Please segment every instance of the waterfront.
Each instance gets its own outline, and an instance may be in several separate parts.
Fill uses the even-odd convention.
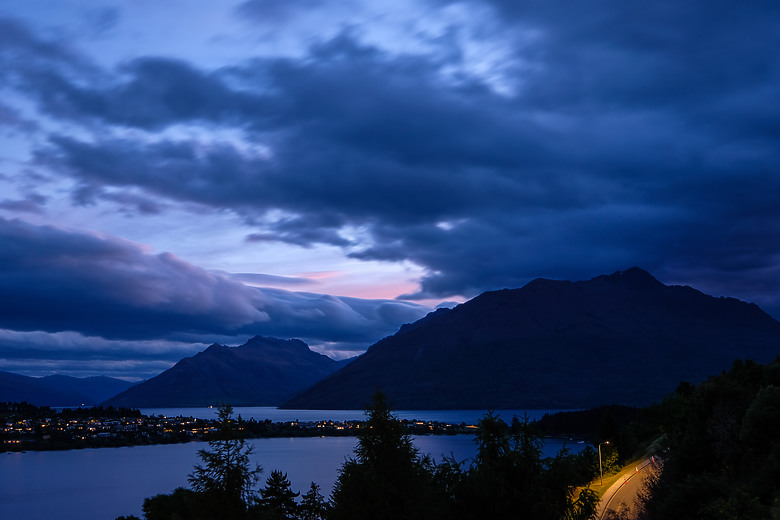
[[[299,421],[321,421],[325,420],[342,421],[365,420],[365,410],[305,410],[283,409],[272,407],[234,407],[234,417],[239,415],[246,420],[253,419],[257,421],[270,420],[274,422]],[[399,419],[443,422],[451,424],[459,424],[463,423],[475,425],[488,412],[484,410],[393,410],[393,415]],[[201,407],[199,408],[142,408],[141,412],[145,415],[161,415],[167,417],[191,417],[199,419],[212,419],[216,417],[217,408]],[[509,423],[514,415],[521,418],[527,415],[530,420],[540,419],[545,413],[554,413],[563,410],[496,410],[495,414]]]
[[[140,517],[143,499],[159,493],[167,493],[180,486],[187,487],[187,476],[198,461],[197,451],[208,446],[202,442],[182,444],[42,452],[10,453],[0,454],[0,518],[56,518],[60,520],[112,520],[118,516],[134,514]],[[255,447],[253,460],[264,468],[262,482],[275,468],[287,472],[295,490],[305,491],[312,480],[320,485],[325,496],[329,494],[343,462],[352,455],[356,441],[354,437],[296,438],[252,439],[248,441]],[[415,444],[421,452],[430,454],[438,461],[445,455],[453,454],[458,461],[470,458],[476,453],[472,435],[414,437]],[[574,451],[584,446],[555,439],[546,439],[544,449],[545,456],[554,456],[565,444]]]
[[[214,408],[169,408],[134,410],[92,408],[66,409],[41,409],[28,405],[8,405],[0,413],[0,451],[39,451],[179,443],[205,440],[218,426]],[[242,407],[235,410],[233,417],[238,419],[242,436],[251,438],[354,435],[356,429],[365,418],[365,412],[357,410],[281,410],[271,407]],[[418,410],[414,411],[399,411],[396,415],[411,435],[448,435],[470,433],[486,412],[479,410]],[[535,411],[531,414],[517,410],[503,410],[495,413],[509,423],[515,415],[537,420],[545,411]]]

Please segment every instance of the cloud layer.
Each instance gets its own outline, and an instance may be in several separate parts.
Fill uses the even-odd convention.
[[[142,346],[155,342],[176,347],[152,348],[152,358],[161,355],[170,362],[181,358],[181,345],[187,342],[238,341],[253,335],[302,338],[315,345],[329,343],[333,350],[358,350],[392,332],[402,323],[414,321],[428,312],[426,307],[408,302],[389,300],[369,300],[246,286],[228,274],[209,272],[185,262],[168,253],[151,254],[135,244],[116,238],[33,225],[19,220],[0,219],[0,243],[5,244],[0,254],[0,328],[9,331],[58,333],[77,332],[81,339],[69,339],[65,349],[53,348],[68,360],[79,351],[84,359],[101,359],[112,349],[89,349],[91,344],[107,345],[105,340],[119,340],[125,346],[107,355],[109,360],[119,357],[135,342]],[[8,344],[28,344],[27,355],[43,350],[53,351],[47,343],[62,344],[42,336],[27,336],[0,344],[0,357],[18,358],[19,348]]]
[[[247,286],[219,273],[208,272],[185,262],[168,253],[149,254],[135,244],[118,239],[61,230],[56,228],[0,219],[0,240],[5,246],[0,255],[0,289],[5,298],[0,303],[0,328],[16,330],[59,332],[72,330],[111,339],[176,339],[189,335],[204,334],[235,336],[248,334],[291,335],[335,341],[366,341],[401,323],[419,318],[426,307],[402,301],[366,300]]]
[[[351,2],[348,9],[320,0],[281,7],[251,0],[228,13],[237,24],[263,35],[221,66],[176,52],[133,55],[114,61],[57,38],[27,22],[11,19],[0,22],[0,87],[15,101],[0,109],[0,123],[17,139],[30,134],[27,168],[67,194],[73,208],[126,213],[163,222],[173,207],[206,215],[229,213],[240,218],[245,245],[282,244],[314,251],[337,250],[346,258],[418,266],[423,273],[409,299],[468,297],[489,289],[518,286],[537,276],[578,280],[638,264],[668,283],[688,283],[708,292],[744,298],[779,316],[780,128],[780,8],[769,1],[741,5],[696,1],[678,5],[601,0],[597,2],[411,1],[396,4]],[[244,286],[236,278],[201,269],[170,254],[148,254],[132,241],[3,219],[2,283],[5,299],[0,326],[12,330],[72,331],[106,338],[144,340],[200,335],[238,336],[257,332],[323,341],[360,343],[419,315],[423,307],[401,302],[357,300]],[[56,195],[29,188],[0,203],[9,218],[44,214]],[[128,13],[113,10],[104,34],[121,30]],[[40,301],[60,310],[40,321]]]

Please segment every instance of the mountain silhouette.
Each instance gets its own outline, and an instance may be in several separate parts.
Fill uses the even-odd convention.
[[[6,372],[0,372],[0,402],[26,402],[39,406],[60,406],[67,407],[90,406],[97,404],[109,397],[132,386],[133,383],[109,377],[101,376],[78,378],[62,375],[54,375],[42,377],[32,377]]]
[[[270,406],[277,405],[294,394],[328,375],[340,367],[337,362],[323,355],[311,351],[305,343],[296,339],[286,340],[257,336],[237,348],[214,344],[198,354],[181,360],[168,370],[121,393],[106,401],[105,405],[137,407],[182,407],[215,405],[226,403],[236,406]]]
[[[373,345],[358,359],[283,404],[284,408],[347,409],[365,407],[377,387],[386,393],[396,409],[574,409],[608,404],[645,405],[674,390],[681,380],[696,382],[730,367],[735,359],[748,358],[765,363],[780,354],[780,323],[755,306],[732,298],[712,297],[686,286],[667,286],[637,267],[577,282],[537,279],[520,288],[487,292],[450,310],[438,310]]]

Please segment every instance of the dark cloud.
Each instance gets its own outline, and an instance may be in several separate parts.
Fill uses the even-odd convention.
[[[167,369],[180,359],[192,355],[205,348],[208,344],[159,340],[143,341],[111,341],[96,337],[90,337],[71,332],[57,333],[0,331],[0,365],[4,370],[36,376],[43,376],[56,373],[80,377],[92,376],[98,373],[109,376],[135,380],[151,377]]]
[[[13,212],[34,213],[41,213],[47,201],[45,196],[35,193],[31,193],[27,197],[19,199],[12,199],[0,200],[0,209],[8,210]]]
[[[74,80],[72,73],[33,74],[18,66],[16,74],[42,109],[55,116],[96,122],[108,129],[131,127],[157,131],[185,123],[240,131],[256,149],[226,141],[98,135],[93,138],[55,135],[38,156],[41,165],[78,180],[80,193],[100,198],[105,187],[139,189],[159,198],[233,210],[259,229],[247,241],[278,240],[304,246],[321,243],[340,246],[354,258],[414,262],[428,270],[415,297],[475,294],[486,289],[520,285],[537,276],[580,279],[638,264],[668,281],[690,282],[767,305],[777,313],[776,282],[757,283],[773,271],[778,257],[780,139],[780,39],[778,6],[764,2],[744,6],[722,2],[652,3],[502,2],[489,2],[516,37],[515,66],[503,79],[510,93],[496,91],[476,73],[453,79],[445,71],[464,66],[463,53],[397,54],[364,43],[350,32],[313,46],[303,59],[260,58],[229,68],[207,72],[187,62],[148,57],[127,63],[93,83]],[[36,46],[25,32],[16,42],[29,53]],[[250,2],[243,9],[263,9],[268,3]],[[343,302],[328,308],[338,316]]]
[[[338,246],[350,246],[351,241],[338,234],[338,228],[348,222],[346,219],[324,214],[315,215],[301,215],[284,217],[274,223],[270,232],[258,233],[252,233],[246,236],[246,242],[286,242],[308,248],[314,244],[328,244]],[[268,206],[272,207],[273,203],[269,202]]]
[[[0,17],[0,86],[12,86],[19,89],[29,95],[37,96],[45,94],[53,94],[59,86],[68,86],[70,81],[94,82],[101,72],[77,51],[71,48],[68,42],[56,39],[44,39],[33,33],[22,23],[16,20]]]
[[[3,296],[0,327],[18,330],[44,330],[52,332],[74,330],[87,334],[118,338],[142,338],[159,337],[178,330],[190,332],[231,332],[246,324],[266,321],[268,316],[253,306],[250,289],[209,274],[166,253],[155,255],[146,254],[136,245],[129,242],[92,235],[68,232],[51,227],[38,227],[16,220],[1,220],[0,233],[4,247],[0,254],[0,284]]]
[[[0,219],[0,240],[4,245],[0,254],[0,328],[19,331],[68,332],[116,340],[166,340],[209,342],[229,337],[244,338],[257,334],[327,341],[346,341],[370,343],[395,330],[403,323],[416,320],[428,310],[424,307],[406,302],[349,298],[249,287],[217,273],[211,273],[184,262],[168,253],[149,254],[135,244],[110,237],[71,232],[45,226],[36,226],[17,220]]]
[[[249,19],[252,23],[271,24],[279,24],[287,21],[297,13],[303,10],[307,10],[318,7],[325,3],[325,0],[299,0],[284,2],[280,2],[273,0],[246,0],[237,6],[235,10],[237,16],[242,19]]]
[[[106,77],[102,79],[103,87],[97,90],[93,85],[77,84],[60,74],[39,72],[25,76],[25,86],[46,86],[34,90],[42,109],[54,116],[87,120],[105,121],[117,125],[154,130],[173,124],[194,121],[217,121],[241,126],[245,122],[240,115],[262,114],[263,100],[232,90],[214,74],[205,73],[180,60],[157,58],[141,58],[125,64],[116,71],[119,81]]]
[[[124,361],[131,357],[135,362],[148,361],[175,361],[185,356],[192,355],[208,345],[157,340],[145,341],[111,341],[96,337],[90,337],[71,332],[53,334],[38,332],[17,332],[0,330],[0,358],[5,360],[22,359],[41,359],[67,361],[73,361],[81,359],[89,359],[97,361]]]
[[[272,325],[262,328],[272,331],[272,335],[280,337],[298,337],[313,342],[317,339],[336,342],[361,343],[368,339],[369,343],[363,343],[363,349],[371,343],[397,331],[400,324],[413,322],[425,315],[430,309],[408,302],[393,300],[368,300],[348,297],[286,291],[266,288],[262,290],[264,296],[263,309],[271,318]]]
[[[33,121],[23,117],[14,109],[0,102],[0,128],[2,128],[5,135],[12,135],[19,132],[28,133],[36,130],[38,125]]]
[[[480,3],[494,6],[507,26],[533,32],[536,42],[527,54],[540,65],[536,70],[542,80],[531,85],[531,102],[542,103],[546,100],[556,107],[563,101],[574,107],[593,105],[635,110],[662,106],[697,111],[710,108],[724,101],[724,93],[737,94],[744,90],[751,91],[777,74],[776,57],[772,51],[778,42],[777,23],[780,10],[774,2],[762,1],[743,6],[724,1],[696,1],[683,4],[636,3],[628,4],[619,0],[599,0],[585,4],[569,0],[516,2],[501,0],[486,0]]]
[[[103,192],[99,194],[84,194],[88,199],[98,197],[113,202],[119,211],[132,215],[142,214],[145,215],[154,215],[162,213],[168,205],[153,198],[125,191],[107,193]]]

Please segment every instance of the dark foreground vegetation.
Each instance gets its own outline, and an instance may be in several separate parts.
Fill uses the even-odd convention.
[[[773,362],[763,365],[749,361],[736,361],[730,370],[696,385],[681,383],[675,392],[660,402],[642,409],[607,407],[580,412],[568,412],[545,417],[537,425],[547,434],[566,431],[579,434],[596,442],[611,441],[603,449],[605,460],[605,474],[619,468],[621,464],[651,454],[662,463],[662,469],[653,476],[634,504],[626,510],[603,516],[612,520],[631,518],[646,520],[687,519],[718,520],[780,520],[780,357]]]
[[[736,361],[731,370],[695,386],[684,383],[661,403],[642,410],[625,435],[635,438],[662,435],[662,445],[665,449],[663,471],[652,482],[637,506],[642,518],[655,519],[759,520],[780,518],[780,358],[767,365]]]
[[[344,463],[331,496],[326,500],[315,483],[303,494],[293,489],[285,474],[274,470],[260,486],[261,468],[250,466],[251,447],[234,435],[237,422],[230,418],[230,407],[220,409],[220,438],[212,440],[189,478],[191,489],[182,488],[144,500],[143,508],[145,520],[360,519],[482,519],[505,518],[576,520],[594,518],[599,498],[589,484],[598,474],[598,457],[591,447],[575,455],[564,451],[554,458],[542,458],[540,433],[576,433],[602,446],[602,465],[605,475],[618,469],[623,462],[651,453],[661,462],[661,470],[650,480],[634,505],[604,515],[611,520],[638,519],[777,520],[780,513],[780,358],[767,365],[738,360],[731,369],[696,386],[682,382],[675,392],[661,402],[642,409],[611,407],[548,416],[535,424],[516,418],[509,424],[489,413],[480,421],[475,437],[478,449],[476,458],[469,464],[449,458],[437,464],[417,453],[404,426],[392,416],[381,394],[377,394],[366,421],[357,431],[359,441],[353,458]]]
[[[479,452],[470,466],[451,458],[437,464],[419,454],[405,428],[390,412],[382,395],[377,393],[365,423],[358,429],[358,443],[354,456],[343,465],[331,497],[327,501],[314,483],[304,495],[293,490],[285,474],[273,470],[258,492],[260,468],[250,466],[251,448],[241,439],[234,438],[230,407],[220,408],[221,439],[210,441],[209,449],[200,451],[201,462],[189,477],[191,488],[147,498],[142,506],[146,520],[267,519],[462,519],[515,518],[520,510],[529,518],[585,520],[593,515],[597,502],[596,494],[586,486],[595,473],[592,449],[573,456],[565,450],[553,458],[542,458],[541,439],[530,423],[515,418],[510,425],[490,413],[480,422],[476,437]]]

